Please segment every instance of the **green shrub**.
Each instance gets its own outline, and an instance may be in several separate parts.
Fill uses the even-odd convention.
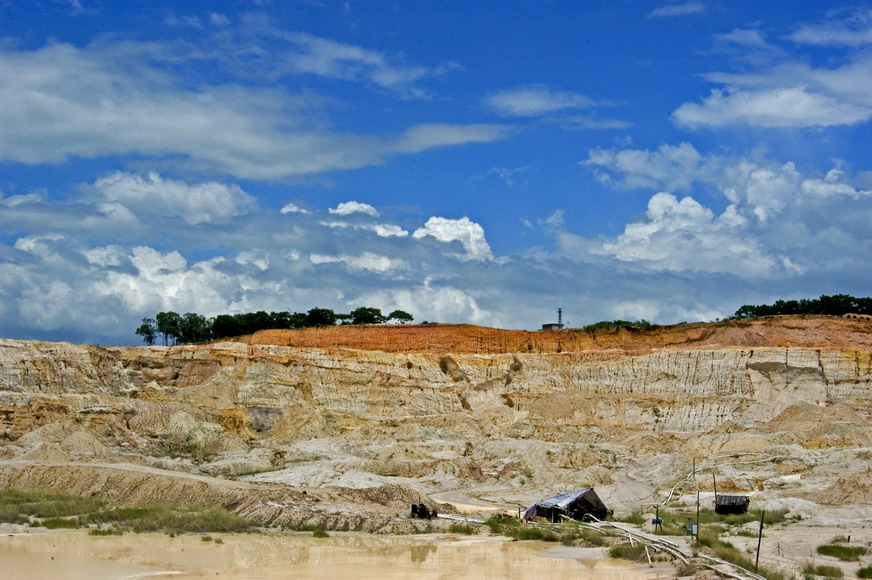
[[[325,538],[329,537],[329,535],[323,528],[319,526],[314,529],[312,533],[313,537],[318,538]]]
[[[583,327],[583,330],[590,332],[603,329],[620,329],[624,328],[629,329],[634,329],[651,328],[657,326],[646,320],[642,319],[643,320],[632,321],[622,320],[602,321],[588,325]]]
[[[523,526],[517,528],[514,537],[519,540],[539,540],[543,539],[543,532],[540,528],[531,526]]]
[[[817,546],[817,552],[822,555],[834,557],[844,561],[858,561],[861,556],[865,555],[867,551],[865,547],[859,546],[848,546],[832,544]]]
[[[857,577],[863,579],[872,579],[872,566],[868,566],[860,569],[857,572]]]
[[[467,524],[456,523],[452,523],[448,528],[449,533],[465,535],[471,535],[476,533],[476,530],[471,525]]]
[[[601,532],[594,530],[590,529],[586,529],[581,531],[581,537],[588,545],[597,546],[601,546],[606,545],[605,537]]]
[[[490,529],[492,533],[508,535],[505,529],[516,528],[521,525],[518,519],[510,517],[495,516],[488,519],[485,523]]]

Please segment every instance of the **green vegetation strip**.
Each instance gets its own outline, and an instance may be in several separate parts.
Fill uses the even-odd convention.
[[[109,535],[126,531],[137,532],[161,532],[173,535],[184,533],[241,532],[254,530],[254,524],[221,508],[203,509],[183,509],[166,506],[135,506],[108,508],[102,501],[94,498],[82,498],[68,495],[10,489],[0,491],[0,522],[34,525],[54,529],[99,526],[88,533],[95,535]]]
[[[817,552],[822,555],[834,557],[844,561],[859,561],[860,557],[867,553],[867,549],[862,546],[850,546],[831,544],[817,546]]]

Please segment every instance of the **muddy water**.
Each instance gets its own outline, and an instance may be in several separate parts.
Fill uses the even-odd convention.
[[[402,536],[337,535],[321,539],[305,535],[215,535],[222,543],[202,540],[200,536],[171,537],[152,534],[99,537],[89,536],[81,530],[60,533],[8,535],[0,537],[0,576],[4,580],[47,579],[86,580],[155,578],[202,579],[274,579],[297,578],[338,580],[346,578],[371,579],[510,579],[525,578],[591,580],[621,580],[667,578],[672,576],[663,568],[657,571],[602,557],[598,550],[570,549],[538,542],[506,542],[491,538],[438,538],[431,536]]]

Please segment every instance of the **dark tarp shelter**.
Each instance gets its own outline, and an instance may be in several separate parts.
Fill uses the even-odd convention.
[[[747,512],[750,501],[747,496],[737,495],[722,495],[718,494],[715,499],[715,512],[718,514],[742,514]]]
[[[552,522],[559,522],[562,515],[577,520],[589,520],[595,518],[603,521],[611,512],[600,499],[592,488],[587,488],[558,495],[531,505],[524,513],[524,519],[528,520],[537,517],[542,517]]]

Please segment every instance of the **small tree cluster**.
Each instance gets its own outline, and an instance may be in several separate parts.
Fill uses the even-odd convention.
[[[824,294],[817,299],[779,300],[770,305],[744,305],[737,310],[732,318],[747,318],[780,315],[818,315],[841,316],[848,313],[872,315],[872,298],[857,298],[843,294],[829,296]]]
[[[261,330],[276,329],[297,329],[345,324],[381,324],[392,320],[404,324],[413,320],[413,315],[401,310],[395,310],[384,316],[380,309],[371,307],[359,307],[347,314],[335,313],[332,309],[320,308],[313,308],[304,313],[298,312],[268,312],[262,311],[240,314],[223,314],[210,318],[194,313],[179,314],[171,311],[158,313],[154,318],[143,318],[140,325],[134,332],[149,346],[154,345],[160,338],[164,345],[188,344],[250,334]]]

